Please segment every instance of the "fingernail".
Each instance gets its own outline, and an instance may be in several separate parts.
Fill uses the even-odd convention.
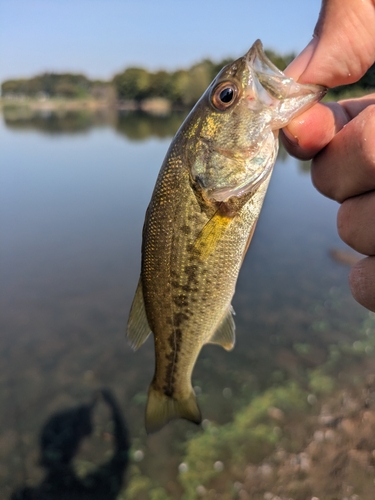
[[[282,140],[293,146],[298,146],[299,141],[297,136],[291,134],[287,127],[284,128],[280,130],[280,133]]]
[[[290,77],[295,78],[293,79],[298,80],[304,72],[308,66],[316,49],[318,43],[318,39],[314,37],[309,43],[302,51],[288,66],[285,70],[285,74]]]

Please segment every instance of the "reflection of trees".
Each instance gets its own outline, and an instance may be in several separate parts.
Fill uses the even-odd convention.
[[[42,110],[34,111],[26,107],[19,107],[15,108],[9,107],[5,107],[3,111],[5,124],[8,128],[20,130],[35,129],[47,134],[66,133],[74,133],[86,131],[95,126],[101,125],[109,121],[108,113],[106,112],[83,110],[72,110],[58,111]]]
[[[45,115],[37,114],[33,115],[27,120],[9,121],[5,115],[5,120],[8,126],[12,128],[23,129],[28,129],[30,128],[39,130],[49,134],[64,132],[76,132],[88,130],[92,125],[90,115],[84,112],[69,112],[61,116],[55,113],[50,113]]]
[[[152,137],[164,138],[171,137],[176,133],[187,113],[183,112],[173,112],[167,115],[158,116],[140,112],[129,112],[123,113],[119,112],[116,129],[120,134],[124,135],[131,140],[143,140]]]
[[[26,107],[5,107],[3,113],[6,126],[11,129],[22,130],[34,129],[48,134],[73,133],[85,132],[94,127],[105,125],[114,125],[116,130],[130,140],[142,140],[152,137],[166,138],[171,137],[176,133],[183,120],[187,115],[187,111],[175,112],[165,115],[155,115],[142,112],[118,112],[108,109],[94,110],[68,110],[54,111],[40,110],[36,111]]]
[[[92,110],[76,110],[62,109],[58,111],[44,110],[34,110],[25,106],[8,106],[3,109],[4,120],[7,127],[16,130],[24,130],[33,129],[49,134],[86,132],[92,128],[105,125],[113,126],[117,132],[132,141],[142,141],[151,137],[164,138],[172,138],[187,115],[189,111],[173,111],[164,115],[160,115],[139,111],[118,111],[107,108]],[[288,154],[280,141],[278,161],[284,162],[288,158]],[[310,162],[300,162],[299,168],[301,172],[310,172]]]
[[[102,400],[109,409],[113,427],[113,443],[114,449],[112,457],[106,462],[96,467],[94,471],[81,478],[76,474],[72,462],[83,440],[93,434],[92,413],[98,401],[98,396],[93,399],[92,403],[80,406],[54,414],[43,427],[40,438],[41,456],[40,463],[47,471],[45,478],[39,486],[21,488],[13,493],[11,500],[112,500],[116,499],[122,487],[124,473],[128,465],[130,444],[127,430],[120,410],[110,390],[100,390]]]

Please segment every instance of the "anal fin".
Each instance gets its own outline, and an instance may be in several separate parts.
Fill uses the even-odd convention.
[[[228,351],[232,350],[235,344],[235,323],[233,317],[233,310],[231,306],[222,322],[214,334],[208,341],[208,343],[218,344]]]
[[[128,321],[127,330],[127,337],[132,348],[136,351],[146,340],[151,332],[148,322],[145,309],[141,279],[140,278],[136,291],[131,308]]]

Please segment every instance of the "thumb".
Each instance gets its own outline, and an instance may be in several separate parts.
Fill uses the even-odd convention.
[[[375,0],[323,0],[321,10],[312,41],[308,45],[289,66],[286,73],[296,79],[301,83],[314,83],[329,87],[353,83],[359,80],[375,61]]]

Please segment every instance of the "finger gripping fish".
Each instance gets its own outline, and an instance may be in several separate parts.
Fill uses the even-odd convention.
[[[235,344],[235,327],[232,315],[231,303],[239,271],[257,222],[278,150],[278,130],[321,98],[325,92],[325,88],[314,85],[302,85],[287,77],[268,60],[258,39],[244,56],[223,68],[208,88],[184,122],[172,142],[162,165],[146,215],[143,233],[141,276],[129,316],[127,337],[135,350],[153,333],[155,346],[155,373],[149,391],[146,413],[146,430],[153,433],[173,418],[185,418],[198,424],[202,419],[191,384],[191,374],[202,345],[209,343],[219,344],[229,351]]]

